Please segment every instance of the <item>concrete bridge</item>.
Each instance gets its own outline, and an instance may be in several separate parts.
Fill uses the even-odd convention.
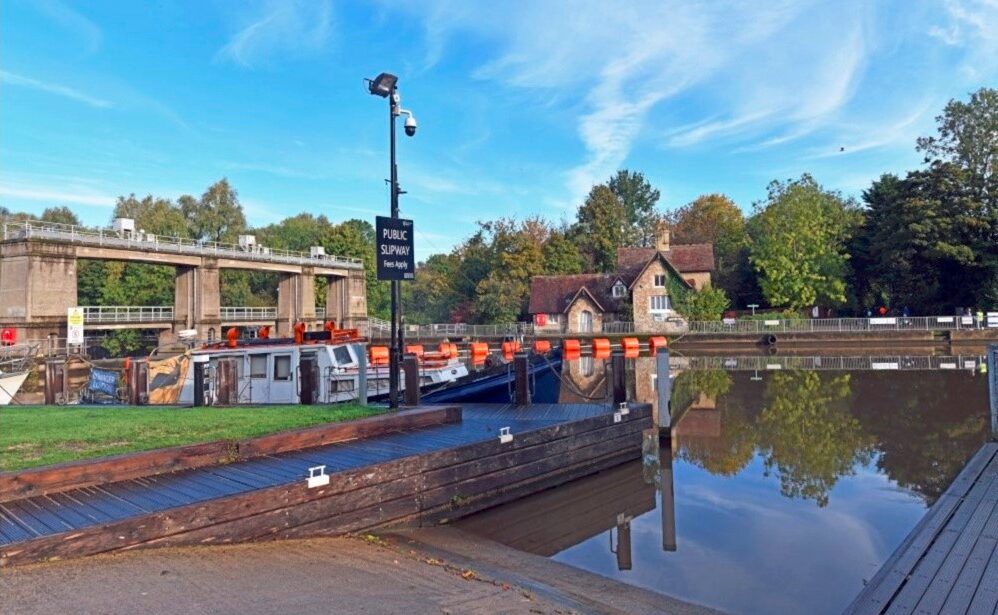
[[[0,325],[17,328],[18,340],[41,340],[51,335],[65,337],[67,308],[77,306],[77,260],[86,259],[138,262],[173,266],[176,270],[175,301],[170,310],[135,312],[117,324],[135,326],[145,323],[174,332],[185,329],[197,329],[200,338],[221,334],[222,325],[271,320],[246,313],[227,312],[220,304],[219,272],[223,269],[240,269],[278,273],[278,304],[273,317],[279,335],[287,335],[296,321],[318,321],[313,281],[316,276],[326,277],[329,286],[323,315],[343,326],[361,326],[366,320],[366,289],[363,264],[357,259],[326,255],[317,250],[312,254],[277,250],[253,245],[235,245],[157,236],[140,232],[97,229],[30,221],[4,224],[0,250]],[[115,323],[97,321],[108,317],[92,311],[92,324],[109,326]]]

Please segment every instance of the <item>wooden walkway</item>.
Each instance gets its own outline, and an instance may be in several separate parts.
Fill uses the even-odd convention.
[[[153,514],[283,485],[303,482],[310,466],[325,465],[331,474],[480,442],[495,440],[501,427],[510,427],[514,435],[607,414],[610,410],[604,406],[593,404],[538,404],[521,409],[508,405],[464,404],[462,422],[425,427],[237,462],[139,478],[26,498],[0,501],[0,555],[16,550],[19,543],[75,532]]]
[[[995,613],[998,609],[998,480],[998,443],[989,443],[982,447],[872,579],[848,609],[847,613]]]

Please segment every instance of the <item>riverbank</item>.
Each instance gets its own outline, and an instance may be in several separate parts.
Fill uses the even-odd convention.
[[[399,613],[670,613],[684,614],[712,613],[709,609],[629,586],[538,556],[531,555],[470,536],[454,528],[442,527],[389,535],[285,541],[243,545],[164,549],[29,566],[0,572],[0,610],[9,615],[27,615],[62,612],[91,613],[201,613],[251,615],[278,612],[326,614],[330,612]]]

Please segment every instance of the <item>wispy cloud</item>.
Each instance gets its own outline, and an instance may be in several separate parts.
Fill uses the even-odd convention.
[[[964,47],[967,51],[967,56],[960,66],[961,71],[972,79],[977,79],[998,73],[998,66],[994,59],[998,53],[998,0],[946,0],[944,4],[946,13],[946,23],[933,25],[928,29],[928,34],[948,45],[956,47]]]
[[[113,106],[111,102],[104,99],[91,96],[73,88],[58,84],[45,82],[6,71],[0,70],[0,82],[12,86],[25,87],[41,91],[84,103],[97,108],[108,108]]]
[[[225,46],[216,53],[216,60],[230,61],[245,67],[252,67],[270,63],[279,55],[304,55],[323,49],[332,34],[332,7],[329,0],[306,1],[302,0],[271,0],[266,2],[249,23],[242,25]]]
[[[99,27],[91,21],[59,0],[35,0],[31,5],[55,22],[67,31],[71,32],[81,39],[87,51],[92,52],[99,48],[102,38],[102,33]]]
[[[64,190],[58,187],[33,185],[22,185],[12,184],[5,181],[0,184],[0,197],[33,201],[42,201],[49,205],[72,204],[112,208],[116,202],[116,197],[106,194],[101,194],[91,191]]]

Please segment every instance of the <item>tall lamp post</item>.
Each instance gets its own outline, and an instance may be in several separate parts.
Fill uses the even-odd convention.
[[[389,104],[390,164],[390,202],[391,218],[395,219],[399,218],[399,209],[398,196],[403,193],[398,184],[396,158],[396,132],[395,119],[401,115],[407,116],[404,126],[406,134],[411,137],[415,135],[417,124],[412,112],[402,108],[397,90],[398,77],[388,73],[382,73],[372,80],[367,80],[370,94],[387,99]],[[393,279],[391,283],[391,342],[389,362],[389,393],[390,409],[399,408],[399,372],[402,356],[403,333],[401,325],[401,297],[399,280]]]

